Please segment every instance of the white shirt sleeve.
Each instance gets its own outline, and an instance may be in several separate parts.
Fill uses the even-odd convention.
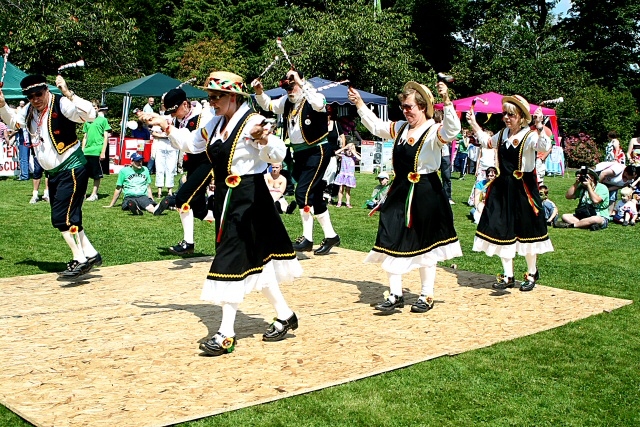
[[[70,120],[78,123],[91,122],[95,119],[97,115],[96,111],[91,102],[83,99],[76,95],[74,95],[72,101],[66,97],[62,97],[60,101],[60,106],[62,114]]]

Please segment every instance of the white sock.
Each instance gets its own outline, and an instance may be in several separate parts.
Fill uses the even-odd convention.
[[[49,192],[46,188],[43,193],[43,198],[48,198],[49,196]]]
[[[525,257],[527,264],[528,273],[532,275],[536,274],[537,268],[537,254],[526,254]]]
[[[313,217],[310,212],[305,214],[304,209],[300,209],[300,212],[302,220],[303,232],[303,236],[309,241],[313,242]]]
[[[88,257],[93,257],[97,255],[97,252],[87,237],[85,233],[84,229],[78,233],[80,245],[85,256]]]
[[[238,309],[239,303],[224,303],[222,306],[222,318],[220,327],[218,332],[226,336],[227,337],[231,337],[235,336],[235,331],[234,326],[236,315]]]
[[[183,237],[185,241],[189,244],[194,244],[194,217],[193,213],[191,209],[185,213],[181,212],[180,216],[183,228]]]
[[[74,236],[68,231],[61,232],[61,233],[65,241],[71,249],[73,255],[73,259],[79,261],[77,262],[83,263],[87,261],[87,259],[80,245],[79,239],[77,234]],[[76,238],[79,240],[76,243]]]
[[[321,214],[317,215],[316,218],[321,226],[323,230],[325,238],[331,238],[336,237],[337,233],[333,229],[329,214],[329,209]]]
[[[513,259],[511,258],[501,258],[502,263],[504,271],[504,275],[507,277],[513,277]]]
[[[33,190],[32,195],[32,197],[37,198],[39,197],[39,193],[38,190]]]
[[[293,311],[289,307],[284,298],[278,285],[271,285],[271,286],[262,288],[262,292],[275,309],[276,313],[278,319],[283,320],[287,320],[293,315]]]
[[[389,299],[391,302],[395,302],[394,295],[401,296],[403,295],[402,282],[402,275],[396,274],[387,273],[389,281],[390,289],[390,294]]]
[[[434,265],[432,266],[419,268],[420,275],[422,286],[421,290],[421,294],[428,298],[429,297],[433,298],[434,294],[434,286],[436,274],[436,266]]]

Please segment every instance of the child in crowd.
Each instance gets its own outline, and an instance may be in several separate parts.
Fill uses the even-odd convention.
[[[634,227],[638,214],[636,201],[633,197],[633,189],[626,187],[621,190],[621,200],[616,203],[613,217],[613,221],[624,226],[630,225]]]
[[[215,180],[216,179],[212,178],[208,186],[206,191],[207,205],[208,212],[204,220],[212,224],[214,220],[213,211],[214,204],[215,184]]]
[[[352,208],[350,201],[350,189],[356,187],[355,168],[355,164],[356,160],[360,161],[361,157],[357,152],[353,143],[349,143],[343,148],[336,151],[336,155],[341,157],[340,171],[334,182],[335,184],[340,186],[338,194],[338,200],[337,207],[341,207],[343,195],[346,197],[346,205],[348,208]]]
[[[548,197],[548,187],[545,185],[539,185],[539,193],[542,200],[542,204],[544,209],[545,217],[548,226],[551,226],[555,221],[558,215],[558,211],[557,207],[554,202],[551,201]]]
[[[473,201],[474,199],[473,207],[470,212],[470,214],[473,218],[475,224],[478,224],[485,204],[485,200],[488,187],[491,182],[497,175],[497,169],[493,166],[487,168],[485,172],[486,178],[480,181],[477,181],[472,191],[473,193]]]
[[[366,201],[364,207],[370,209],[374,209],[382,205],[386,197],[389,190],[390,186],[389,176],[387,172],[381,172],[378,176],[379,184],[374,187],[371,198]]]
[[[270,169],[272,169],[264,174],[267,186],[274,201],[274,204],[278,213],[282,214],[284,212],[291,215],[297,206],[295,200],[288,204],[284,196],[287,185],[287,180],[285,176],[281,174],[282,167],[282,163],[272,163]]]

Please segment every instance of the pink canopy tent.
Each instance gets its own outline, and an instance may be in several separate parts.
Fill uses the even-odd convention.
[[[502,98],[505,96],[495,92],[490,92],[452,101],[455,109],[460,117],[462,113],[470,110],[474,99],[476,100],[473,111],[488,114],[502,114]],[[549,117],[549,122],[556,146],[560,147],[559,133],[557,119],[555,110],[550,108],[542,107],[542,114]],[[530,112],[532,115],[539,106],[534,104],[530,104]],[[437,109],[442,110],[444,104],[440,103],[433,106]],[[556,151],[562,151],[559,147]],[[562,173],[564,173],[564,169],[562,165]]]
[[[454,100],[453,103],[456,111],[461,112],[466,112],[470,110],[472,102],[475,99],[474,111],[489,114],[502,114],[502,98],[505,96],[498,93],[492,92],[488,92],[470,97]],[[542,110],[543,115],[550,117],[551,128],[557,145],[559,142],[558,135],[558,130],[556,114],[554,109],[543,107]],[[533,114],[538,107],[538,105],[530,104],[530,113]],[[433,106],[437,109],[442,110],[444,104],[440,103]]]

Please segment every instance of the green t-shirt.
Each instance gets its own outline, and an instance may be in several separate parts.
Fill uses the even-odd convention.
[[[595,190],[595,193],[602,198],[602,202],[598,204],[594,204],[590,198],[588,193],[582,186],[576,191],[578,192],[577,197],[580,201],[579,205],[586,204],[590,204],[594,206],[597,212],[598,216],[609,218],[609,211],[608,207],[609,203],[609,191],[607,187],[603,184],[597,183]]]
[[[134,197],[147,195],[147,189],[151,182],[151,178],[147,167],[143,166],[141,169],[137,170],[130,166],[126,166],[119,172],[116,186],[123,187],[124,197]]]
[[[104,132],[111,130],[108,120],[103,116],[98,116],[92,123],[85,122],[83,126],[83,132],[87,135],[86,144],[84,150],[84,154],[90,156],[101,156],[104,140]]]
[[[456,136],[457,142],[457,152],[464,154],[468,154],[468,145],[465,141],[461,133]]]

